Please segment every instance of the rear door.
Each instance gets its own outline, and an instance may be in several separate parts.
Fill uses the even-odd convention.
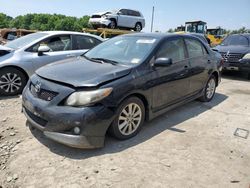
[[[25,51],[30,54],[28,55],[30,60],[32,63],[34,71],[39,68],[43,66],[56,61],[65,59],[70,57],[73,55],[72,46],[72,40],[71,35],[56,35],[43,40],[32,46],[28,49]],[[51,50],[48,52],[42,54],[44,55],[39,56],[38,53],[38,48],[43,45],[47,45],[50,49]]]
[[[173,64],[168,67],[161,67],[155,68],[155,79],[152,80],[155,86],[153,90],[153,107],[155,111],[163,109],[165,107],[178,102],[182,99],[189,94],[189,65],[185,49],[185,45],[184,41],[182,37],[176,37],[178,38],[173,38],[166,41],[164,43],[160,48],[155,58],[163,58],[161,57],[172,58]]]
[[[209,57],[209,55],[206,49],[202,43],[198,40],[191,38],[185,38],[185,42],[187,47],[187,50],[189,58],[189,62],[191,67],[190,72],[191,76],[190,77],[190,92],[193,93],[200,92],[198,91],[202,90],[208,78],[207,66],[210,62]]]
[[[122,9],[119,11],[120,15],[118,16],[117,25],[121,27],[129,27],[130,23],[130,21],[129,10],[125,9]]]

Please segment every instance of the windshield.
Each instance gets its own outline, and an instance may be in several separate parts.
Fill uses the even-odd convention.
[[[248,38],[244,36],[240,35],[233,35],[226,37],[222,43],[220,44],[225,46],[230,45],[235,45],[244,46],[248,46],[249,44]]]
[[[155,38],[147,37],[124,36],[120,36],[111,39],[97,46],[86,53],[83,55],[87,57],[87,58],[94,59],[106,59],[112,61],[113,61],[119,64],[123,64],[132,66],[141,63],[147,56],[155,44],[156,43],[156,39]]]
[[[42,38],[47,35],[49,34],[43,33],[32,33],[34,34],[30,34],[17,39],[7,43],[5,46],[16,50],[16,49],[20,49],[21,48],[38,39]]]

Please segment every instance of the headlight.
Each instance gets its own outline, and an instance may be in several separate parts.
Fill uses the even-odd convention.
[[[103,99],[108,96],[109,96],[113,89],[114,88],[103,88],[105,89],[101,89],[90,91],[84,91],[76,92],[70,95],[67,99],[65,103],[65,105],[70,106],[82,106],[92,104]]]
[[[245,56],[241,59],[250,59],[250,53],[246,53],[248,54],[244,55]]]

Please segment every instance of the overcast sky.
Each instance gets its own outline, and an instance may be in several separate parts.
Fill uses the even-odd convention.
[[[146,18],[146,27],[144,31],[150,31],[151,18],[152,10],[152,6],[155,6],[155,19],[154,30],[166,31],[170,28],[174,28],[186,22],[184,21],[197,20],[202,20],[208,22],[208,28],[219,26],[228,29],[237,29],[244,26],[250,29],[250,0],[196,0],[175,0],[173,1],[163,0],[88,0],[17,0],[7,0],[1,2],[0,12],[4,13],[13,17],[30,13],[52,13],[64,14],[66,15],[80,17],[84,15],[90,15],[91,13],[122,8],[128,8],[140,10]]]

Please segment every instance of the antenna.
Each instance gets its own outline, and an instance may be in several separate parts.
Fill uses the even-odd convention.
[[[153,32],[153,28],[154,20],[154,5],[152,9],[152,14],[151,27],[151,32]]]

